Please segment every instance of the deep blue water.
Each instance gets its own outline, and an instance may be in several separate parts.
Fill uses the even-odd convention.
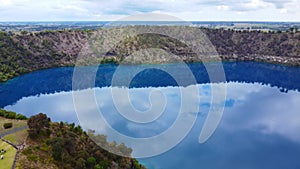
[[[155,121],[145,124],[141,124],[130,121],[121,116],[116,107],[111,93],[114,88],[118,89],[125,84],[126,80],[121,78],[113,87],[111,82],[118,65],[101,65],[97,72],[94,90],[97,108],[91,104],[88,97],[80,103],[87,114],[85,119],[79,121],[89,120],[91,124],[84,124],[84,128],[96,129],[100,133],[109,134],[104,126],[96,123],[95,114],[100,110],[107,121],[115,130],[128,136],[138,138],[145,138],[159,135],[168,129],[176,120],[181,101],[180,90],[193,86],[197,88],[200,92],[190,93],[191,99],[187,101],[191,107],[195,106],[192,97],[196,94],[201,100],[195,104],[200,109],[196,112],[188,112],[187,114],[196,118],[195,124],[186,137],[176,146],[170,150],[157,156],[139,159],[143,163],[150,168],[157,169],[189,169],[193,168],[216,169],[222,168],[227,169],[261,169],[280,169],[284,168],[295,169],[300,168],[300,133],[300,68],[261,63],[247,62],[228,62],[223,64],[226,77],[226,81],[216,81],[212,84],[221,85],[226,85],[227,93],[224,102],[225,107],[222,119],[214,134],[204,144],[199,144],[198,139],[205,120],[212,105],[211,84],[203,64],[197,63],[188,65],[197,81],[190,81],[181,70],[176,73],[184,83],[180,85],[176,84],[176,79],[164,71],[158,70],[162,67],[173,68],[181,68],[178,64],[157,65],[157,70],[154,65],[126,66],[122,72],[124,76],[141,67],[145,70],[137,74],[129,84],[130,103],[139,111],[146,111],[152,107],[149,96],[154,91],[158,91],[164,95],[163,99],[155,99],[162,104],[166,101],[163,113]],[[72,93],[72,81],[74,69],[70,67],[64,67],[38,71],[18,77],[5,83],[0,83],[0,107],[22,113],[29,116],[41,112],[47,113],[53,121],[65,121],[79,123],[75,111]],[[135,148],[133,154],[143,151],[151,151],[149,146]],[[78,92],[88,92],[93,89],[82,87]],[[124,111],[129,110],[126,103],[120,107]],[[87,72],[94,67],[84,67]],[[116,138],[109,135],[109,139]]]

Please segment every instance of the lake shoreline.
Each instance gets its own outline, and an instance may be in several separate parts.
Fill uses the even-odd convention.
[[[235,62],[240,61],[246,61],[263,62],[273,64],[277,64],[286,66],[299,67],[300,67],[300,58],[292,57],[275,56],[263,55],[252,55],[237,57],[238,56],[234,56],[222,55],[224,56],[219,56],[222,58],[222,62],[231,61]]]
[[[183,62],[187,64],[198,63],[208,63],[215,62],[219,63],[234,62],[245,62],[249,61],[251,62],[266,63],[270,64],[286,66],[293,67],[300,67],[300,58],[296,58],[277,56],[265,56],[253,55],[245,56],[241,57],[224,55],[220,55],[219,58],[221,58],[221,61],[207,61],[201,62],[203,61],[199,61]],[[64,65],[48,67],[34,70],[20,74],[16,76],[11,77],[11,78],[4,81],[1,81],[0,83],[5,83],[17,77],[27,74],[39,71],[44,70],[55,68],[70,67],[75,67],[78,65],[71,65],[67,64],[69,65]],[[130,64],[121,64],[124,65],[149,65],[170,64],[178,64],[178,62],[166,62],[164,63],[152,63],[138,64],[134,63]],[[116,62],[114,63],[101,63],[97,64],[85,65],[83,66],[97,66],[101,65],[110,64],[120,65],[120,63]]]
[[[209,57],[206,52],[203,56],[197,56],[195,51],[182,42],[173,38],[152,34],[144,34],[126,39],[102,55],[97,55],[93,49],[88,47],[87,44],[94,32],[97,36],[97,31],[77,30],[49,31],[46,30],[37,32],[25,32],[22,34],[11,34],[0,31],[0,41],[3,46],[0,51],[0,58],[2,59],[0,65],[0,82],[4,82],[22,74],[48,68],[68,66],[74,66],[80,63],[87,66],[97,63],[123,63],[127,64],[136,63],[136,64],[145,63],[149,64],[158,63],[179,62],[174,58],[168,58],[165,54],[153,53],[155,57],[145,57],[132,55],[138,51],[142,51],[146,49],[159,49],[177,56],[179,60],[187,63],[203,61],[251,61],[266,62],[291,66],[300,66],[300,52],[299,48],[300,32],[287,32],[275,31],[271,32],[255,31],[245,31],[218,29],[200,28],[212,48],[214,56]],[[207,49],[201,49],[200,45],[198,49],[205,50]]]

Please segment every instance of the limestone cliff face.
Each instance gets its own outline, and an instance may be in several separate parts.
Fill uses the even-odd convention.
[[[220,56],[225,60],[244,60],[263,61],[267,62],[284,64],[296,66],[300,66],[300,32],[266,32],[256,31],[248,32],[244,31],[220,30],[207,29],[203,30],[207,35],[216,48]]]
[[[47,61],[55,60],[62,65],[74,62],[74,58],[76,58],[80,51],[83,46],[87,42],[88,34],[82,31],[57,31],[53,32],[49,31],[43,31],[45,32],[29,33],[22,35],[16,35],[12,36],[13,41],[17,43],[21,47],[28,51],[32,57],[40,60],[47,64]]]
[[[120,42],[105,54],[97,55],[94,48],[88,47],[89,43],[88,39],[95,32],[91,31],[67,30],[62,31],[51,31],[33,32],[14,34],[8,34],[4,32],[0,32],[0,80],[5,81],[20,74],[36,70],[53,67],[62,66],[71,66],[75,65],[78,55],[82,56],[82,63],[86,65],[111,62],[131,64],[148,63],[156,63],[177,62],[173,58],[167,57],[166,53],[161,52],[161,50],[171,53],[179,57],[179,60],[187,62],[195,62],[202,61],[195,57],[195,53],[186,45],[174,39],[168,37],[156,35],[139,35],[135,37],[127,37],[124,41]],[[261,61],[291,65],[296,66],[300,66],[300,32],[282,32],[238,31],[218,29],[201,29],[207,36],[215,48],[220,57],[224,60],[246,60]],[[143,57],[150,53],[144,49],[157,48],[162,49],[157,53],[151,53],[152,57],[147,58]],[[134,52],[145,50],[141,52],[142,57]],[[99,37],[99,41],[107,37]]]

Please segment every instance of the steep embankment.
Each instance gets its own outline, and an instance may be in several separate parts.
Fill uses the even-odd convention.
[[[20,74],[46,68],[61,66],[71,66],[75,64],[76,59],[82,48],[86,44],[88,37],[94,32],[88,31],[67,30],[65,31],[47,31],[31,33],[15,34],[10,35],[0,31],[0,81],[5,81]],[[207,35],[223,60],[249,60],[270,62],[296,66],[300,66],[300,32],[262,32],[258,31],[246,32],[218,29],[201,29]],[[136,51],[141,49],[154,48],[159,48],[177,55],[181,57],[184,61],[188,62],[201,61],[194,58],[194,52],[184,44],[174,39],[162,36],[151,34],[146,34],[135,37],[129,37],[113,49],[107,53],[106,58],[102,56],[96,56],[96,59],[90,58],[83,63],[88,64],[92,64],[101,61],[102,63],[109,62],[119,62]],[[146,58],[134,62],[137,63],[154,63],[169,62],[164,58],[157,58],[153,60]],[[92,52],[91,50],[86,53]]]
[[[81,127],[74,124],[52,122],[46,115],[41,113],[31,117],[27,120],[25,116],[13,112],[0,109],[1,120],[12,123],[12,128],[1,131],[3,137],[2,140],[13,146],[12,148],[7,145],[3,146],[4,142],[1,141],[0,145],[8,152],[1,152],[5,157],[0,168],[12,168],[13,161],[15,160],[14,165],[20,169],[26,169],[30,168],[41,169],[47,168],[58,169],[104,169],[108,168],[112,169],[116,169],[120,168],[125,169],[146,169],[143,165],[139,164],[137,160],[129,157],[133,149],[126,147],[124,143],[118,144],[115,142],[108,142],[105,135],[97,135],[92,131],[84,132]],[[24,130],[24,127],[17,127],[24,124],[24,122],[28,124],[28,130]],[[119,156],[114,154],[122,154],[128,157]],[[109,152],[101,147],[105,147]],[[21,121],[20,119],[26,119]]]
[[[20,74],[46,68],[61,66],[72,65],[75,61],[76,57],[81,49],[87,38],[87,32],[71,31],[57,31],[53,32],[45,31],[34,33],[9,35],[4,32],[0,32],[0,81],[5,81]]]
[[[112,151],[121,153],[130,156],[132,150],[123,144],[118,144],[115,142],[107,142],[106,137],[107,136],[90,134],[96,139],[92,140],[87,133],[82,130],[80,126],[75,126],[74,123],[70,124],[61,122],[59,123],[54,123],[44,114],[40,113],[40,114],[33,116],[28,119],[28,124],[29,128],[28,132],[29,136],[26,141],[26,147],[21,151],[18,163],[18,168],[38,168],[84,169],[103,169],[107,168],[116,169],[120,168],[125,169],[145,169],[145,167],[139,164],[135,159],[119,156],[105,150],[98,146],[95,142],[107,147]]]
[[[208,36],[211,41],[215,47],[220,56],[225,60],[245,60],[262,61],[267,62],[284,64],[294,66],[300,66],[300,32],[278,32],[244,31],[223,30],[221,29],[217,30],[213,29],[206,29],[202,31],[204,31]]]

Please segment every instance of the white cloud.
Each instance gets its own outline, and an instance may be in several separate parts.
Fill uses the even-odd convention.
[[[284,14],[288,13],[288,10],[284,8],[282,9],[280,9],[280,13]]]
[[[265,8],[269,6],[263,1],[261,0],[251,0],[251,2],[245,5],[246,9],[248,7],[250,9],[256,9]]]
[[[258,84],[252,85],[253,84],[228,83],[228,94],[227,98],[235,100],[234,106],[225,109],[224,115],[222,120],[223,124],[221,124],[223,128],[233,132],[248,130],[252,131],[259,132],[266,135],[278,135],[296,142],[300,142],[300,135],[295,134],[300,130],[300,126],[299,119],[300,121],[299,110],[299,93],[294,91],[289,91],[289,94],[281,93],[278,88],[274,87],[264,86]]]
[[[285,5],[289,3],[293,2],[293,0],[264,0],[264,1],[272,4],[277,8],[279,9],[284,8]]]
[[[0,3],[1,5],[5,6],[12,5],[12,4],[11,0],[1,0]]]
[[[230,9],[229,6],[225,5],[221,5],[217,6],[217,9],[220,10],[229,10]]]
[[[230,0],[226,1],[216,0],[197,0],[175,1],[151,0],[146,0],[142,1],[136,0],[122,0],[124,1],[112,0],[108,1],[102,0],[98,1],[98,0],[47,0],[43,1],[33,0],[0,0],[0,21],[14,21],[21,20],[25,21],[40,20],[113,20],[122,18],[122,17],[138,13],[158,12],[175,16],[187,20],[220,21],[240,20],[253,21],[300,21],[300,15],[299,8],[300,0],[246,0],[242,1],[238,0]],[[237,14],[242,12],[241,16]]]

